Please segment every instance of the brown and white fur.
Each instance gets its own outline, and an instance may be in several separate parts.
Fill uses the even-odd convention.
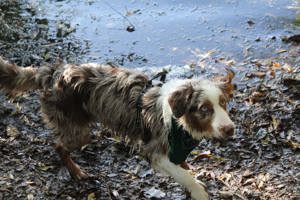
[[[223,138],[232,135],[234,131],[234,124],[229,117],[226,111],[226,105],[232,92],[231,80],[233,76],[228,76],[225,82],[195,79],[177,80],[172,80],[160,86],[152,87],[141,96],[148,81],[147,77],[141,73],[122,68],[117,68],[109,65],[91,64],[73,65],[69,64],[55,67],[42,67],[38,68],[28,67],[19,67],[4,61],[0,56],[0,89],[6,93],[13,95],[31,90],[39,90],[41,95],[40,99],[42,112],[45,120],[53,129],[56,137],[56,150],[72,177],[79,179],[89,178],[70,157],[70,152],[81,147],[89,142],[89,135],[90,125],[96,121],[111,129],[116,134],[126,139],[133,144],[141,144],[142,154],[149,158],[153,167],[171,176],[179,183],[189,190],[193,199],[200,200],[208,199],[208,195],[202,184],[197,183],[188,171],[170,161],[168,157],[169,144],[168,139],[168,134],[170,130],[172,117],[176,118],[176,121],[196,139],[207,137]],[[141,110],[137,105],[141,99]]]

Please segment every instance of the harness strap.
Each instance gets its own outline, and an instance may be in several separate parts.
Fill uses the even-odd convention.
[[[166,79],[166,75],[168,74],[168,71],[164,69],[162,69],[164,70],[160,72],[153,76],[151,80],[150,78],[151,85],[153,80],[158,78],[159,77],[160,77],[160,81],[164,83],[165,83]]]
[[[186,130],[184,130],[182,126],[178,126],[178,124],[174,118],[172,116],[172,124],[171,129],[168,136],[168,140],[170,148],[168,154],[169,160],[175,164],[182,164],[193,149],[199,144],[199,140],[194,139]]]
[[[143,120],[141,116],[142,108],[143,105],[142,100],[143,95],[151,88],[155,85],[152,84],[152,81],[160,77],[160,81],[163,83],[165,83],[167,73],[169,72],[165,70],[163,70],[155,75],[149,80],[148,81],[145,85],[138,97],[136,103],[137,113],[136,120],[135,125],[136,123],[136,127],[139,127],[142,133],[149,130],[145,130]],[[151,138],[145,137],[147,138],[143,138],[143,141],[146,142]],[[143,134],[145,136],[149,134]],[[163,84],[159,85],[160,86]]]

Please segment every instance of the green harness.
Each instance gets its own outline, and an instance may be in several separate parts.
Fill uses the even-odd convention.
[[[172,118],[172,123],[171,130],[168,136],[168,140],[170,148],[169,151],[168,155],[171,162],[175,164],[180,164],[184,162],[191,151],[199,144],[199,140],[194,139],[188,132],[184,130],[182,126],[178,126],[178,124],[174,118]]]

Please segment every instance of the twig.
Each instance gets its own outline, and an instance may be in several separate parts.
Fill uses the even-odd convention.
[[[113,199],[111,194],[112,192],[107,182],[105,184],[108,191],[108,192],[110,199],[111,200]]]
[[[118,14],[129,23],[130,26],[134,27],[134,26],[129,19],[116,9],[110,4],[106,1],[103,1],[103,3],[107,5],[107,6]]]
[[[237,190],[239,189],[234,189],[236,190],[232,190],[232,196],[235,196],[243,200],[246,200],[246,198],[242,196],[242,195],[237,193]],[[231,186],[227,183],[221,179],[217,177],[218,180],[222,183],[228,188],[229,188],[229,189],[233,187]]]

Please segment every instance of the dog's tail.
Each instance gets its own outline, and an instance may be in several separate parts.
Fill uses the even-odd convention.
[[[0,91],[4,91],[4,92],[13,96],[19,93],[37,89],[39,88],[39,85],[36,79],[37,72],[37,68],[29,67],[19,67],[13,64],[11,64],[6,61],[4,61],[0,56]]]

